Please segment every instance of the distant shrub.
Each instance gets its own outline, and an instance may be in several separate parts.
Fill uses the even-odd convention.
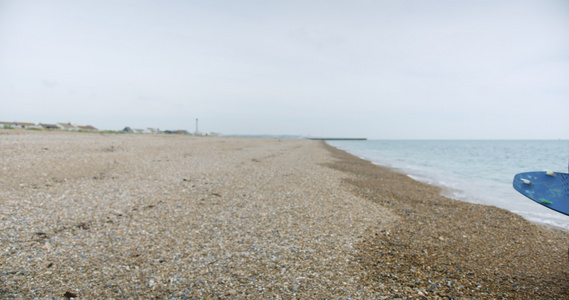
[[[123,134],[127,133],[123,131],[107,130],[103,130],[99,131],[96,132],[100,133],[113,134]]]

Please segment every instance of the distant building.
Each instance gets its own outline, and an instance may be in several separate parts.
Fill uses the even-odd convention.
[[[15,126],[14,122],[0,122],[0,128],[14,128]]]
[[[25,129],[28,128],[38,128],[35,123],[23,122],[13,122],[14,126],[12,127]]]
[[[39,127],[43,129],[52,130],[57,130],[61,129],[60,127],[55,124],[49,124],[39,123]]]
[[[69,131],[76,131],[80,129],[77,126],[73,125],[70,123],[57,123],[56,125],[61,129]]]
[[[79,125],[77,126],[80,130],[85,131],[98,131],[98,129],[93,126],[89,125],[83,126],[79,126]]]
[[[190,135],[191,133],[189,131],[185,130],[166,130],[164,131],[163,132],[163,133],[170,134],[177,134]]]

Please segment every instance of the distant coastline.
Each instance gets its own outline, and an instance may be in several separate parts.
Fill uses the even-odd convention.
[[[315,140],[326,140],[330,141],[330,140],[334,141],[347,140],[367,140],[367,138],[308,138],[306,139]]]

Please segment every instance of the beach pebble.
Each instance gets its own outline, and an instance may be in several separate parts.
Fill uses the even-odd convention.
[[[0,147],[1,166],[0,173],[0,263],[1,267],[0,298],[27,299],[56,297],[90,299],[209,299],[213,298],[284,299],[568,299],[567,232],[534,224],[510,212],[498,208],[457,201],[441,196],[441,189],[414,180],[405,175],[373,164],[317,141],[298,139],[242,138],[147,134],[104,134],[15,130],[2,130]]]
[[[335,160],[320,142],[298,139],[280,140],[268,139],[125,134],[120,135],[56,132],[37,132],[12,130],[3,135],[0,149],[3,170],[0,191],[2,199],[2,252],[0,262],[6,270],[0,290],[0,298],[48,298],[58,294],[89,299],[131,298],[208,298],[248,296],[254,298],[326,298],[365,298],[372,289],[355,279],[361,271],[358,265],[356,245],[364,240],[369,228],[390,222],[392,216],[387,209],[354,194],[344,181],[349,175],[325,166]],[[33,151],[44,147],[50,151]]]

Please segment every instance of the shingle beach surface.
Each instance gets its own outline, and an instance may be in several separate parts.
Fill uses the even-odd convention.
[[[0,297],[63,296],[67,293],[90,299],[117,298],[162,298],[273,297],[278,298],[343,296],[362,297],[369,294],[358,282],[355,244],[359,242],[369,225],[389,222],[392,218],[386,209],[356,195],[342,187],[343,173],[320,165],[333,160],[316,141],[149,135],[111,135],[71,133],[46,133],[5,131],[1,137],[2,173],[1,244],[0,261],[2,268]]]
[[[152,299],[388,299],[392,298],[443,299],[502,299],[568,298],[567,247],[569,236],[566,232],[533,224],[511,213],[497,208],[454,201],[440,196],[437,188],[416,182],[405,176],[354,157],[317,141],[165,135],[105,134],[0,130],[0,299]]]

